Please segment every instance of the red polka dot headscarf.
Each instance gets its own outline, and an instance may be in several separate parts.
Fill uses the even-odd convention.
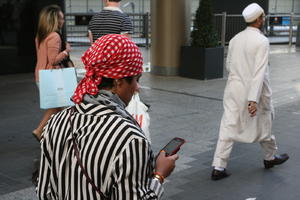
[[[86,72],[85,76],[78,85],[72,98],[74,102],[78,104],[82,102],[83,96],[86,94],[96,95],[99,90],[97,86],[101,83],[103,77],[117,79],[134,76],[138,75],[142,73],[142,68],[143,62],[141,53],[138,47],[131,40],[124,36],[117,34],[110,34],[101,37],[95,41],[91,47],[83,54],[82,59],[85,66]]]

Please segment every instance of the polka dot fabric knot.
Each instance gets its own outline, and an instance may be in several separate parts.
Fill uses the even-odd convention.
[[[84,96],[86,94],[96,95],[98,92],[98,86],[101,82],[103,77],[117,79],[134,76],[138,75],[142,73],[142,69],[143,61],[141,53],[138,47],[128,38],[124,36],[117,34],[110,34],[101,37],[95,41],[91,47],[84,53],[82,57],[82,61],[85,66],[86,72],[85,76],[78,85],[72,98],[74,102],[78,104],[81,103]]]

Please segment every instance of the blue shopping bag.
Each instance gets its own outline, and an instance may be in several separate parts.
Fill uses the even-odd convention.
[[[76,74],[74,68],[63,68],[61,69],[39,70],[39,78],[40,104],[40,108],[45,109],[51,108],[64,107],[74,105],[70,99],[75,91],[77,84]]]

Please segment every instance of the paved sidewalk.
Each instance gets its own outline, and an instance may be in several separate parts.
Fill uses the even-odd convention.
[[[141,80],[143,88],[141,95],[142,99],[151,106],[150,112],[151,122],[150,127],[153,146],[155,153],[174,136],[184,137],[188,142],[181,149],[177,167],[165,185],[165,192],[164,199],[173,200],[244,200],[248,198],[256,198],[256,200],[300,200],[300,180],[299,168],[300,160],[298,155],[300,138],[299,132],[300,128],[300,54],[295,48],[289,49],[282,46],[272,46],[270,59],[271,71],[271,83],[273,90],[275,108],[277,112],[274,123],[273,132],[277,138],[280,152],[288,152],[292,158],[285,164],[270,170],[264,170],[262,163],[262,154],[258,144],[236,144],[234,148],[228,168],[232,172],[232,176],[227,179],[216,182],[210,180],[211,167],[210,166],[218,134],[219,124],[223,110],[222,105],[222,99],[226,78],[206,81],[194,80],[175,76],[171,77],[156,76],[145,72]],[[31,174],[34,168],[33,160],[39,158],[39,144],[31,137],[31,132],[39,121],[42,115],[38,100],[38,93],[33,80],[33,74],[1,75],[0,90],[0,131],[0,200],[24,200],[35,199],[34,190],[30,181]],[[72,57],[76,62],[80,60],[81,49]],[[146,62],[149,61],[148,51],[142,51],[146,56]]]

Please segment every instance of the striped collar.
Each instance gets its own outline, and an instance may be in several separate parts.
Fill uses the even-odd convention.
[[[103,10],[117,11],[121,12],[122,13],[124,12],[118,7],[106,6],[108,7],[104,7]]]
[[[110,116],[114,115],[115,116],[119,116],[130,123],[135,125],[141,133],[141,136],[142,134],[144,138],[145,136],[140,126],[136,120],[129,114],[128,117],[123,116],[119,113],[116,112],[112,109],[105,105],[99,104],[86,103],[82,102],[83,103],[77,104],[76,103],[74,107],[70,107],[70,109],[74,108],[75,112],[77,112],[80,114],[84,115],[99,116],[97,117],[104,116]]]
[[[76,106],[72,107],[76,110],[74,111],[84,115],[100,116],[109,115],[117,115],[123,118],[124,119],[131,121],[131,122],[139,127],[139,126],[136,120],[126,111],[125,112],[129,115],[125,116],[119,113],[114,110],[115,107],[109,107],[105,105],[100,104],[96,104],[81,102],[83,103],[77,104],[74,105]]]
[[[117,114],[117,113],[108,107],[104,105],[100,104],[84,103],[85,102],[78,104],[77,103],[74,107],[77,112],[81,114],[88,115],[102,116],[105,115]]]

